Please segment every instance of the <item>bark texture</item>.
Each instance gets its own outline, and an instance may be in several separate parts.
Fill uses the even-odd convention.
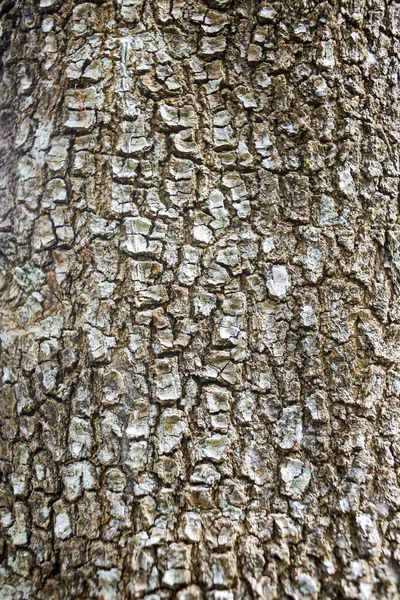
[[[252,0],[128,0],[82,3],[70,0],[1,1],[1,213],[2,365],[0,479],[0,595],[3,600],[126,599],[231,600],[399,599],[400,578],[400,403],[400,242],[398,188],[400,5],[386,0],[256,2]]]

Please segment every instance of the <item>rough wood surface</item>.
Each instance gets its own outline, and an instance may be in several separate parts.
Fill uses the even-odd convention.
[[[0,1],[1,222],[0,227],[2,388],[0,400],[0,596],[2,600],[132,599],[223,600],[400,599],[400,405],[400,243],[398,185],[400,5],[386,0],[260,2],[253,0],[127,0],[84,3],[69,0]]]

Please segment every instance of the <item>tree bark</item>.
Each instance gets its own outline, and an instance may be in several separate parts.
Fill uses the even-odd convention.
[[[235,600],[398,599],[400,582],[400,436],[400,244],[398,188],[400,5],[386,0],[258,2],[254,0],[122,0],[80,4],[70,0],[1,1],[1,212],[2,366],[0,472],[0,596],[6,600],[121,599]]]

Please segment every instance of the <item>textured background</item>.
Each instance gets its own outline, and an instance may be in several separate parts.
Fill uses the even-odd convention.
[[[2,362],[0,473],[0,595],[2,600],[127,599],[228,600],[398,599],[400,580],[399,446],[400,342],[398,184],[400,5],[385,0],[260,2],[243,0],[121,0],[92,3],[46,0],[12,2],[0,1],[1,226]]]

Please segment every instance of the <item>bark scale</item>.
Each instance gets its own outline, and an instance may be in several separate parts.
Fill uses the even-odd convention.
[[[1,214],[2,364],[0,472],[0,596],[8,600],[69,598],[215,600],[276,599],[399,598],[400,489],[399,484],[400,307],[399,298],[400,240],[398,201],[399,71],[400,5],[385,0],[261,2],[232,0],[124,0],[77,4],[71,0],[1,2]]]

